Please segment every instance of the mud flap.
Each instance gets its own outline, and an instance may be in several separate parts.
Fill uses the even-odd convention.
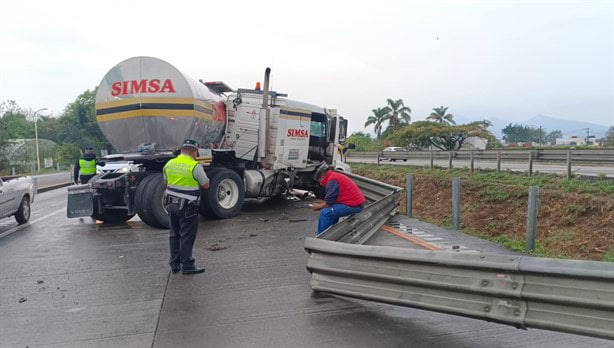
[[[75,185],[68,187],[67,212],[67,217],[70,218],[89,216],[93,215],[93,191],[90,185],[87,184],[83,185]]]

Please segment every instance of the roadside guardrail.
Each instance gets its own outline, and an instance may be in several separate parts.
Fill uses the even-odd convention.
[[[503,150],[499,151],[481,150],[461,150],[457,151],[403,151],[387,152],[355,152],[351,151],[345,154],[348,157],[361,158],[377,158],[378,153],[381,159],[404,160],[418,159],[425,160],[448,160],[451,154],[455,160],[471,160],[472,157],[475,161],[495,161],[498,159],[502,161],[525,161],[529,158],[539,162],[565,162],[569,161],[579,163],[608,164],[614,164],[614,150]]]
[[[362,158],[376,159],[378,166],[382,160],[399,161],[411,161],[420,162],[423,166],[425,161],[430,163],[432,169],[436,161],[446,160],[448,163],[447,167],[452,170],[454,161],[469,161],[471,170],[473,173],[475,162],[496,162],[496,171],[501,172],[501,162],[527,162],[529,175],[533,175],[533,166],[535,162],[542,163],[566,164],[567,179],[572,177],[572,168],[573,164],[591,165],[614,166],[614,150],[515,150],[495,151],[473,150],[461,150],[457,151],[406,151],[366,152],[348,152],[345,157],[356,160]]]
[[[497,322],[521,328],[536,328],[604,338],[614,339],[614,268],[611,263],[490,254],[470,254],[451,251],[431,251],[392,247],[363,245],[396,211],[400,195],[400,188],[355,175],[348,174],[369,197],[370,204],[361,212],[332,226],[317,238],[306,238],[305,249],[309,254],[307,269],[312,275],[310,284],[313,290],[379,302],[411,307]]]

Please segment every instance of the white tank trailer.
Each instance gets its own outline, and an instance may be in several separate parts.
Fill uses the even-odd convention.
[[[200,214],[216,218],[228,218],[238,215],[246,198],[262,198],[300,192],[300,196],[305,196],[305,190],[321,195],[323,190],[313,178],[314,171],[322,164],[334,165],[337,170],[350,170],[343,160],[347,122],[333,110],[289,99],[287,95],[268,90],[270,69],[266,69],[263,88],[233,90],[222,82],[201,82],[189,77],[165,61],[151,57],[134,57],[117,64],[103,78],[98,88],[96,98],[96,117],[103,134],[119,153],[105,157],[105,162],[120,161],[131,161],[133,165],[127,170],[98,175],[86,185],[77,185],[69,188],[68,217],[90,216],[107,223],[123,223],[137,214],[147,224],[161,228],[169,228],[168,216],[162,204],[165,188],[162,169],[166,162],[177,155],[180,144],[186,139],[194,139],[202,145],[199,159],[211,181],[209,190],[201,192]]]

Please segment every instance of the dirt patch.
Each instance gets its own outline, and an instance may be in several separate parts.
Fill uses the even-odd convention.
[[[547,255],[551,256],[590,260],[603,260],[606,254],[614,252],[614,199],[608,195],[602,196],[541,189],[540,193],[537,240]],[[524,186],[508,185],[492,183],[471,183],[464,181],[461,186],[461,228],[484,237],[505,237],[519,241],[524,240],[526,234],[528,189]],[[414,175],[413,213],[416,218],[447,227],[451,226],[451,179],[426,175]],[[368,170],[355,170],[356,174],[368,176],[401,187],[405,187],[405,175]],[[402,192],[400,211],[405,214],[405,192]]]

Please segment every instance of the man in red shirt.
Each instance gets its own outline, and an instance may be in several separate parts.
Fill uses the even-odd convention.
[[[348,177],[338,172],[332,171],[333,168],[323,164],[317,171],[314,177],[320,184],[326,188],[326,194],[323,202],[316,203],[311,206],[314,211],[321,211],[319,218],[317,235],[319,235],[331,226],[338,222],[340,217],[346,216],[358,213],[363,210],[363,205],[366,201],[365,197],[353,181]]]

